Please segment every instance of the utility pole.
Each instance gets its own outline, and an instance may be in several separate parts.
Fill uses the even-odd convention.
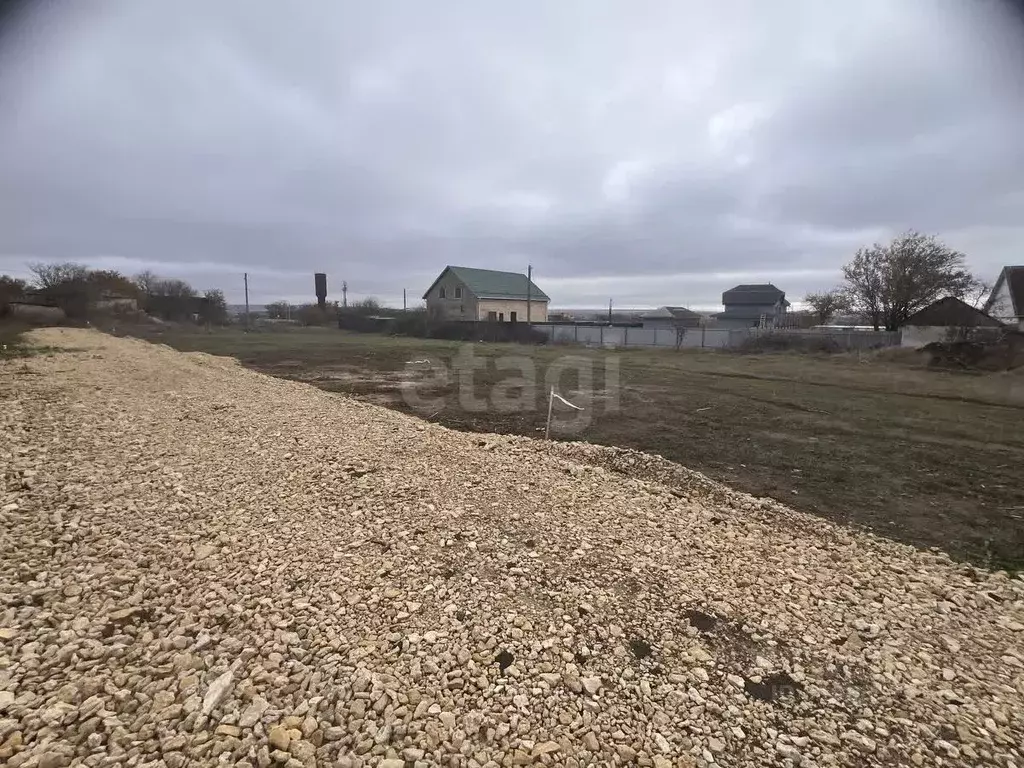
[[[245,327],[247,331],[250,326],[249,297],[248,290],[248,278],[247,273],[244,273],[245,306]]]
[[[526,321],[529,326],[531,320],[531,301],[532,279],[532,265],[528,265],[528,272],[527,293]]]
[[[612,300],[610,297],[609,301],[608,318],[608,323],[611,324],[612,322]]]
[[[406,289],[403,288],[403,312],[407,311],[407,304]]]
[[[342,289],[343,297],[343,308],[347,308],[347,282],[343,281]]]

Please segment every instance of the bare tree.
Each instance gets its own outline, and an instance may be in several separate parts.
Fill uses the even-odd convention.
[[[190,284],[183,280],[171,278],[163,278],[158,276],[150,270],[146,270],[135,275],[132,280],[142,293],[149,296],[166,296],[184,298],[189,298],[197,296],[197,292]]]
[[[850,297],[841,289],[837,288],[824,292],[807,294],[804,299],[805,303],[809,304],[815,317],[819,324],[827,324],[836,314],[850,310]]]
[[[147,312],[169,321],[176,321],[188,319],[199,313],[200,302],[196,300],[197,293],[193,287],[183,280],[156,278],[146,282],[148,288],[144,301]],[[139,276],[135,276],[138,285]]]
[[[852,310],[867,318],[877,331],[883,321],[883,279],[879,255],[874,249],[870,252],[864,249],[858,251],[851,263],[842,268],[846,282],[846,291]],[[881,246],[873,247],[880,250]]]
[[[976,279],[974,283],[965,293],[961,298],[964,302],[977,309],[983,309],[991,295],[993,286],[986,281]]]
[[[845,291],[853,310],[864,314],[877,329],[898,330],[910,315],[944,296],[962,297],[970,293],[979,282],[966,268],[964,254],[949,248],[934,236],[909,231],[898,236],[888,245],[875,244],[858,252],[850,263],[842,268],[846,282]]]
[[[160,282],[160,278],[150,270],[145,270],[133,276],[132,280],[140,291],[144,296],[153,295],[156,284]]]
[[[28,268],[34,275],[34,286],[41,290],[51,289],[55,287],[76,282],[84,283],[89,272],[88,268],[84,265],[72,262],[54,263],[35,262],[28,264]]]
[[[265,310],[269,319],[286,319],[290,314],[290,308],[287,302],[283,300],[279,300],[265,305]]]
[[[228,310],[226,300],[223,292],[219,289],[212,289],[205,291],[200,307],[199,318],[201,322],[208,324],[215,324],[222,325],[226,323],[228,318]]]
[[[153,283],[152,288],[151,295],[172,297],[179,298],[191,298],[197,295],[196,290],[189,284],[185,281],[178,279],[158,279]]]
[[[86,281],[90,287],[92,293],[97,296],[108,294],[133,298],[137,298],[139,294],[138,286],[130,279],[116,271],[110,270],[89,270],[86,276]]]
[[[370,315],[378,314],[381,310],[381,305],[374,297],[369,297],[353,303],[348,308],[353,314]]]

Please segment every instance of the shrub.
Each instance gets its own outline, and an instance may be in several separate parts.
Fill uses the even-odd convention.
[[[321,326],[332,325],[336,322],[338,315],[338,311],[336,307],[330,304],[323,308],[320,307],[316,304],[307,304],[298,308],[293,316],[304,326]]]
[[[24,280],[11,277],[7,275],[0,275],[0,317],[4,316],[7,312],[8,305],[13,301],[17,301],[23,297],[27,286]]]
[[[426,337],[431,324],[425,309],[404,312],[399,315],[392,321],[391,332],[397,335],[416,337]]]
[[[936,368],[984,371],[1001,371],[1010,370],[1024,365],[1024,334],[1016,331],[1005,331],[997,339],[979,340],[961,340],[929,343],[922,350],[930,356],[929,365]]]
[[[741,353],[797,352],[808,354],[832,354],[842,352],[844,348],[833,339],[827,336],[817,336],[797,334],[768,333],[751,336],[734,349]]]

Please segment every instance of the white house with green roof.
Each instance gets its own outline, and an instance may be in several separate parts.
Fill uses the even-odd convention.
[[[434,317],[457,321],[525,322],[547,322],[549,297],[522,273],[454,266],[446,266],[424,295],[428,311]]]

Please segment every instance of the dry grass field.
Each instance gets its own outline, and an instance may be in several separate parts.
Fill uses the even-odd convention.
[[[260,332],[163,330],[148,337],[176,348],[236,357],[254,369],[416,413],[401,393],[418,374],[408,361],[429,359],[453,369],[447,383],[427,388],[440,401],[419,414],[456,429],[537,436],[547,416],[545,374],[567,356],[586,360],[594,381],[582,387],[569,372],[558,387],[588,405],[589,424],[575,435],[561,431],[556,437],[630,448],[661,455],[746,492],[778,499],[793,507],[922,547],[935,547],[989,568],[1024,568],[1024,384],[1022,373],[972,374],[928,370],[916,355],[895,351],[857,355],[815,356],[788,354],[743,355],[717,352],[621,351],[478,344],[352,334],[331,329],[284,329]],[[453,368],[464,364],[467,345],[477,360],[474,391],[482,399],[518,373],[497,369],[497,360],[524,356],[536,367],[538,386],[532,410],[469,410],[459,401],[460,381]],[[605,373],[617,369],[607,383],[619,396],[605,399]]]

